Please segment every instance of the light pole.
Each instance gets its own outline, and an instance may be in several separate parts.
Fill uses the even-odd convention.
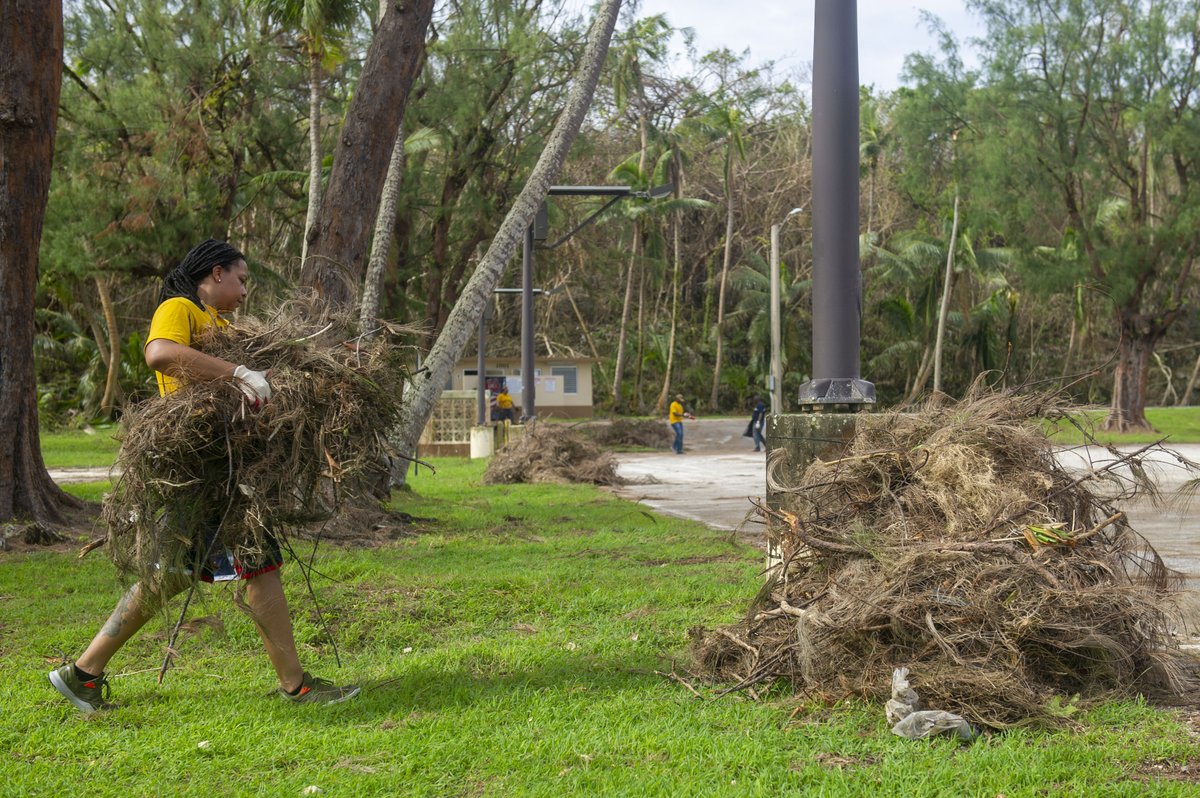
[[[803,211],[803,207],[798,207],[791,210],[782,221],[770,227],[770,295],[771,310],[770,324],[771,346],[770,383],[769,389],[772,415],[782,414],[782,385],[783,377],[781,335],[781,295],[779,253],[779,242],[780,230],[787,220]]]

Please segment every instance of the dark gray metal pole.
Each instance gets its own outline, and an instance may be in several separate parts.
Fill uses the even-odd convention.
[[[485,376],[486,359],[485,354],[487,313],[481,313],[478,334],[477,377],[478,381],[477,392],[477,426],[483,426],[487,419],[486,415]]]
[[[532,419],[535,415],[534,323],[533,304],[533,271],[534,229],[531,223],[525,231],[523,247],[521,320],[522,324],[521,344],[522,408],[524,420]]]
[[[856,0],[816,0],[813,75],[813,192],[812,207],[814,256],[812,306],[813,373],[811,382],[801,387],[799,400],[803,404],[845,403],[852,404],[874,402],[874,386],[860,378],[861,272],[858,247],[859,189],[859,92]]]

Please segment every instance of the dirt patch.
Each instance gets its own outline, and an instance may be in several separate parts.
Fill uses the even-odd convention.
[[[341,508],[336,516],[324,523],[309,525],[297,531],[295,537],[301,540],[320,540],[357,548],[378,548],[400,540],[417,536],[427,531],[436,523],[435,519],[419,517],[403,512],[389,509],[369,499],[365,498]]]
[[[1142,782],[1169,781],[1196,784],[1200,784],[1200,755],[1181,762],[1167,760],[1144,762],[1138,766],[1135,778]]]
[[[63,523],[50,526],[29,521],[20,521],[0,524],[0,552],[25,553],[36,551],[51,551],[61,553],[78,550],[80,543],[95,538],[99,520],[100,505],[84,502],[80,508],[69,511]]]

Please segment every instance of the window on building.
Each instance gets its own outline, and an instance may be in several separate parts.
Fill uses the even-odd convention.
[[[561,391],[565,394],[575,394],[578,392],[577,387],[577,366],[554,366],[550,368],[552,376],[561,379],[563,387]]]

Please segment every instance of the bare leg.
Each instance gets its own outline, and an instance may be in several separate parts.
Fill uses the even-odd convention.
[[[246,581],[246,597],[250,615],[255,623],[269,658],[277,674],[281,687],[290,692],[296,690],[302,683],[303,671],[298,657],[288,605],[283,589],[279,571],[275,570],[254,577]]]
[[[108,619],[84,652],[76,661],[76,666],[83,671],[96,675],[102,674],[112,656],[157,613],[162,604],[162,596],[144,589],[142,583],[137,583],[122,596]],[[180,586],[172,586],[170,595],[179,592]]]

